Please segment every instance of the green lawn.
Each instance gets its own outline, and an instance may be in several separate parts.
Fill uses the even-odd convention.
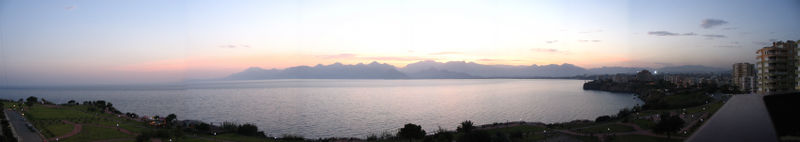
[[[82,131],[76,135],[62,140],[60,141],[69,142],[73,142],[71,141],[80,142],[90,141],[101,140],[111,139],[126,138],[135,138],[135,136],[131,136],[121,132],[115,129],[106,128],[87,125],[84,125]]]
[[[652,129],[656,124],[656,123],[650,120],[644,119],[633,119],[635,120],[631,120],[631,123],[638,125],[640,128],[645,129]]]
[[[618,124],[610,123],[606,123],[608,124],[603,124],[589,127],[585,128],[583,128],[578,132],[587,133],[599,133],[618,132],[630,132],[635,130],[632,127]]]
[[[73,109],[67,107],[61,108],[55,108],[45,107],[41,105],[34,105],[26,111],[28,117],[37,120],[45,119],[60,120],[88,119],[93,118],[93,115]]]
[[[55,124],[46,126],[45,129],[51,133],[52,135],[46,137],[53,137],[60,136],[66,134],[70,132],[74,129],[74,126],[70,124],[62,123],[58,124]]]

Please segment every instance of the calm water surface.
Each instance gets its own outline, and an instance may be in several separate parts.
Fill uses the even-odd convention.
[[[0,89],[0,98],[15,99],[35,96],[59,103],[75,100],[79,102],[90,100],[106,100],[112,102],[114,106],[124,112],[134,112],[141,115],[165,115],[173,112],[181,119],[195,119],[218,124],[224,121],[243,123],[254,123],[270,135],[295,134],[310,138],[327,137],[364,137],[372,133],[379,134],[385,131],[393,132],[407,123],[421,124],[423,128],[430,132],[440,127],[453,130],[461,121],[470,120],[478,124],[485,124],[495,122],[518,121],[563,122],[578,119],[593,119],[598,116],[614,114],[620,109],[642,103],[632,95],[582,90],[583,80],[549,80],[529,79],[525,80],[505,79],[477,79],[475,80],[277,80],[200,82],[188,83],[181,87],[126,87],[102,88],[16,89]]]

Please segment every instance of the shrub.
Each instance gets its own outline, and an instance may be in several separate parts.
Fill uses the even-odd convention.
[[[606,115],[598,117],[597,117],[595,121],[596,122],[603,122],[608,121],[612,119],[610,116]]]
[[[420,139],[424,138],[425,134],[426,134],[424,130],[422,130],[421,126],[410,123],[408,123],[402,128],[400,130],[397,135],[398,137],[408,139]]]
[[[460,123],[460,126],[458,126],[457,131],[457,132],[462,133],[468,133],[472,131],[472,130],[476,128],[475,127],[471,121],[470,120],[466,120],[466,121]]]
[[[252,124],[245,124],[238,127],[237,133],[248,136],[254,136],[258,135],[258,130],[257,126],[256,126]]]

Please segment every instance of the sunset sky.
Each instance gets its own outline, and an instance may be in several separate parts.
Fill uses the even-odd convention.
[[[426,60],[475,62],[480,64],[537,65],[570,63],[585,68],[608,66],[643,67],[657,67],[681,65],[702,65],[726,68],[737,62],[755,62],[755,49],[766,46],[773,40],[800,40],[800,1],[792,0],[778,1],[684,0],[600,1],[593,0],[579,1],[528,1],[498,0],[476,1],[455,0],[449,1],[417,0],[294,0],[214,1],[192,0],[158,1],[59,0],[55,1],[21,0],[1,0],[0,6],[0,80],[7,85],[64,84],[111,84],[176,82],[186,79],[203,79],[223,77],[250,67],[272,68],[335,63],[351,64],[376,61],[402,67],[410,63]]]

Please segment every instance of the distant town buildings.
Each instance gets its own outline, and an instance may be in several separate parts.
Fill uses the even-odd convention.
[[[797,42],[789,40],[785,42],[782,41],[774,42],[772,46],[767,47],[757,50],[757,60],[756,64],[757,72],[757,93],[762,94],[766,94],[786,92],[791,92],[797,90],[796,88],[800,86],[797,80],[798,66]]]
[[[732,82],[734,86],[737,86],[739,91],[746,93],[751,93],[755,91],[756,85],[757,83],[755,75],[756,75],[755,66],[754,64],[746,63],[737,63],[733,65],[732,76],[733,82]]]
[[[636,80],[641,81],[653,81],[653,77],[652,73],[648,70],[643,70],[639,72],[636,75]]]

